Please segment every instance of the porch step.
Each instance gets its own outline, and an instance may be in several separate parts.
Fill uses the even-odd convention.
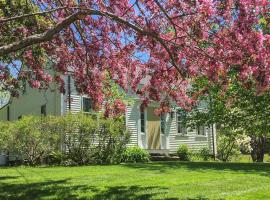
[[[169,153],[170,153],[168,149],[145,149],[152,155],[169,155]]]
[[[170,155],[164,155],[150,154],[150,160],[153,161],[178,161],[179,159],[179,157]]]

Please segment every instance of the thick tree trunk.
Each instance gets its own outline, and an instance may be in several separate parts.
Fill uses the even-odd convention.
[[[267,141],[266,137],[262,136],[252,136],[251,139],[251,146],[252,148],[251,155],[253,162],[263,162],[265,150],[266,145]]]

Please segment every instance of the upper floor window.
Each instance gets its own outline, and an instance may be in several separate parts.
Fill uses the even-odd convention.
[[[41,106],[41,114],[42,116],[46,116],[47,112],[46,114],[46,105],[47,104]]]
[[[198,126],[197,129],[197,135],[200,135],[205,136],[206,134],[205,126],[201,125],[202,126]]]
[[[166,119],[165,121],[166,118],[164,117],[166,117],[163,113],[160,117],[161,127],[161,134],[165,134],[165,125]]]
[[[82,111],[86,113],[88,113],[92,111],[92,100],[91,99],[87,97],[83,97],[82,100]]]
[[[177,113],[177,133],[182,135],[186,135],[187,134],[186,121],[186,112],[183,110],[178,110]]]
[[[144,133],[145,133],[145,116],[144,111],[141,111],[140,114],[140,118],[141,124],[140,122],[141,128],[141,132]]]

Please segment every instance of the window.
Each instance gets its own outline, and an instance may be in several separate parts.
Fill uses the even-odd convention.
[[[41,106],[41,114],[42,116],[46,116],[46,105],[47,104]]]
[[[144,111],[141,111],[140,113],[141,127],[141,132],[144,133],[145,133],[145,116]]]
[[[197,135],[200,135],[205,136],[206,135],[205,126],[198,126],[197,129]]]
[[[177,133],[182,135],[186,135],[187,134],[186,121],[186,112],[183,110],[178,110],[177,113]]]
[[[83,112],[88,113],[92,111],[92,102],[90,98],[83,97],[82,102],[82,108]]]
[[[175,112],[173,111],[171,111],[170,114],[171,119],[174,119],[175,115]]]
[[[161,125],[161,134],[165,134],[165,119],[166,119],[164,114],[163,113],[160,117]]]

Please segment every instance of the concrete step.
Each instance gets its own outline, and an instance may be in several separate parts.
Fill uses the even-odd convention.
[[[153,161],[178,161],[179,159],[179,157],[175,156],[170,156],[166,155],[168,156],[164,155],[153,155],[155,156],[151,155],[150,160]]]

